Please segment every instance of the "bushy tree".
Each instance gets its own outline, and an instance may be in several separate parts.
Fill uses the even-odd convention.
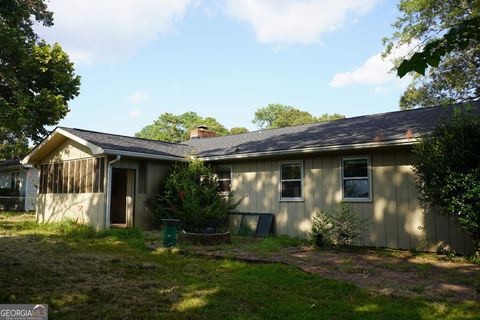
[[[430,135],[423,137],[414,148],[414,169],[417,175],[417,185],[421,193],[421,200],[424,206],[433,208],[439,214],[456,217],[461,227],[472,236],[478,253],[480,246],[480,123],[480,117],[468,112],[458,110],[452,118],[440,121]]]
[[[151,124],[146,126],[139,132],[135,134],[136,137],[171,142],[178,142],[188,140],[189,136],[191,130],[203,125],[207,126],[209,130],[214,131],[217,135],[221,136],[229,134],[229,131],[215,119],[211,117],[202,117],[194,112],[187,112],[179,115],[175,115],[171,113],[164,113],[160,115],[158,119]]]
[[[312,234],[315,239],[317,245],[322,246],[342,246],[351,245],[354,240],[360,237],[363,220],[362,222],[352,211],[351,205],[341,201],[332,211],[327,213],[323,212],[316,212],[313,218],[312,225]]]
[[[1,0],[0,5],[0,145],[0,158],[23,156],[28,146],[27,141],[39,142],[48,133],[44,126],[54,126],[69,112],[68,102],[79,94],[80,78],[74,72],[74,68],[67,55],[58,44],[51,45],[38,38],[32,27],[36,23],[48,27],[53,24],[52,12],[48,11],[44,0],[19,1],[15,0]]]
[[[229,132],[230,135],[240,134],[249,132],[249,130],[247,128],[243,127],[234,127],[230,129]]]
[[[279,104],[269,104],[268,106],[258,109],[255,113],[255,117],[252,122],[262,129],[278,128],[312,123],[319,122],[323,122],[343,118],[344,116],[336,113],[331,115],[325,114],[319,117],[315,117],[308,112],[290,106]]]
[[[409,71],[416,71],[413,81],[403,94],[400,100],[400,108],[405,109],[433,106],[480,99],[480,38],[478,28],[480,24],[480,2],[476,0],[401,0],[398,6],[400,15],[393,25],[395,31],[392,36],[384,40],[386,46],[385,55],[391,54],[392,47],[411,44],[413,42],[421,41],[407,56],[399,58],[397,62],[398,74],[402,76]],[[424,73],[429,65],[434,67],[428,69],[425,76],[419,75]],[[401,64],[403,59],[408,60]]]
[[[227,214],[237,206],[239,202],[235,202],[233,198],[233,193],[226,194],[220,194],[218,181],[212,169],[201,160],[191,160],[186,164],[178,164],[174,166],[172,171],[166,180],[163,194],[158,195],[149,199],[147,204],[158,218],[170,218],[179,219],[183,229],[190,232],[204,232],[207,228],[211,228],[220,231],[226,228],[227,218]]]

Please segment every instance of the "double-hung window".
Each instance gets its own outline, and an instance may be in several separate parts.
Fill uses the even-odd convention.
[[[371,192],[370,162],[368,157],[351,157],[342,159],[342,181],[343,199],[347,201],[371,201],[372,197]]]
[[[219,192],[223,194],[227,194],[231,192],[231,181],[232,169],[231,165],[221,165],[216,168],[217,181],[218,181],[219,188]]]
[[[280,164],[280,200],[287,201],[299,201],[303,200],[303,161],[291,161],[289,162],[284,162]]]

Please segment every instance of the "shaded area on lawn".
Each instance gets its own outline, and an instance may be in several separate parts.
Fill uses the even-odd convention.
[[[476,300],[480,302],[480,265],[471,263],[461,258],[457,258],[455,262],[450,259],[440,259],[435,254],[397,250],[354,247],[331,249],[319,249],[308,245],[305,241],[283,237],[273,237],[262,239],[239,237],[234,237],[231,244],[208,247],[188,245],[182,245],[182,252],[191,255],[234,259],[252,262],[276,262],[294,266],[306,272],[320,275],[327,278],[346,281],[382,294],[399,295],[407,297],[416,296],[423,297],[431,300],[446,299],[460,301]]]
[[[434,302],[423,299],[411,299],[374,294],[342,281],[330,280],[302,272],[293,267],[276,264],[251,264],[229,260],[214,260],[180,255],[174,250],[159,249],[149,252],[128,241],[133,237],[113,236],[72,237],[69,233],[39,231],[41,229],[16,228],[15,217],[3,217],[0,221],[0,303],[49,303],[51,318],[80,319],[138,319],[149,318],[172,319],[405,319],[474,319],[480,310],[479,304],[474,302],[453,303],[445,301]]]

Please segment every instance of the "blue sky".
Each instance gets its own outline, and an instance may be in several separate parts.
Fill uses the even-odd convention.
[[[398,110],[398,100],[409,79],[401,81],[388,71],[392,63],[379,57],[383,47],[380,39],[392,33],[391,25],[397,16],[396,1],[388,0],[212,0],[51,0],[49,5],[54,14],[55,26],[47,30],[38,28],[40,34],[49,41],[58,41],[75,61],[76,71],[82,78],[81,93],[70,105],[71,111],[59,125],[128,135],[132,135],[164,112],[179,113],[194,111],[203,116],[212,116],[227,127],[244,126],[252,130],[257,128],[251,123],[255,110],[270,103],[288,104],[317,115],[336,112],[351,116]],[[398,48],[395,53],[399,55],[409,48]]]

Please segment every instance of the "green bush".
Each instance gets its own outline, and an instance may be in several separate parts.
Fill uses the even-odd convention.
[[[216,231],[222,231],[226,229],[227,218],[227,214],[235,208],[239,202],[234,202],[232,193],[225,195],[219,194],[219,187],[217,179],[212,169],[201,160],[190,160],[187,165],[178,164],[174,166],[173,170],[166,180],[163,194],[154,196],[148,200],[147,204],[157,217],[161,219],[168,218],[179,219],[184,230],[191,232],[204,232],[208,229]]]
[[[414,169],[417,175],[417,186],[420,190],[422,204],[426,207],[431,207],[437,213],[457,218],[460,225],[474,240],[477,252],[480,248],[480,121],[480,117],[464,111],[457,111],[452,118],[441,120],[429,136],[422,137],[419,143],[414,148]]]
[[[328,213],[320,212],[316,212],[313,218],[312,227],[312,234],[318,246],[342,246],[351,245],[354,239],[360,238],[362,226],[362,221],[353,213],[349,204],[342,202],[341,201],[332,212]]]

